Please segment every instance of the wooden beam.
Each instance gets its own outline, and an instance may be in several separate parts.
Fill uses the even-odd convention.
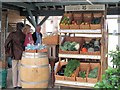
[[[31,20],[34,25],[34,27],[36,27],[36,23],[33,17],[33,15],[30,9],[27,8],[27,11],[29,15],[31,18]]]
[[[37,16],[35,15],[42,16],[47,16],[45,15],[52,16],[61,16],[66,12],[63,10],[36,10],[32,11],[33,16]],[[20,15],[23,16],[28,16],[29,14],[25,11],[20,11]]]
[[[45,16],[43,20],[38,24],[41,25],[47,20],[49,16]]]
[[[36,25],[38,25],[38,22],[39,16],[35,16]]]
[[[21,8],[11,5],[10,5],[3,3],[2,4],[2,8],[5,9],[9,9],[16,10],[20,11]]]
[[[21,8],[29,8],[31,10],[35,10],[36,9],[33,5],[22,2],[5,2],[5,4],[18,7]]]
[[[32,21],[29,17],[30,16],[26,16],[27,20],[35,27]]]

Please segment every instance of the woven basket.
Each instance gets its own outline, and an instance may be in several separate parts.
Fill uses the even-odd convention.
[[[58,45],[59,43],[59,35],[52,35],[54,36],[50,36],[43,38],[42,43],[48,45]]]
[[[80,45],[80,47],[78,51],[64,51],[60,49],[59,48],[59,53],[64,54],[79,54],[79,50],[80,50],[83,43],[83,38],[79,37],[65,37],[61,44],[62,46],[64,42],[67,41],[74,42],[78,42]]]

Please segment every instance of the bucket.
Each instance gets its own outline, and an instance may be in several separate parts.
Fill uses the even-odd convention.
[[[2,88],[6,88],[7,86],[7,69],[2,69],[1,67],[0,72],[0,87]]]
[[[21,80],[22,88],[46,88],[48,87],[49,75],[49,65],[47,53],[35,53],[23,52],[22,58],[21,62],[20,71]]]

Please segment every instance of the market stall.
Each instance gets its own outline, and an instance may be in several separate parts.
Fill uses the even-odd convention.
[[[85,87],[85,88],[89,87],[94,87],[95,83],[101,80],[102,75],[107,68],[107,32],[106,25],[105,21],[106,15],[105,5],[71,5],[69,6],[65,6],[65,13],[62,18],[60,24],[60,28],[59,32],[60,36],[59,43],[59,56],[58,54],[59,59],[59,63],[57,69],[55,73],[55,84],[61,86],[80,87]]]

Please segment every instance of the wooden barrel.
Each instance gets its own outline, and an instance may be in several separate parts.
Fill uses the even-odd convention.
[[[48,87],[49,75],[49,65],[47,53],[35,53],[23,52],[23,54],[21,62],[20,70],[21,80],[22,88],[46,88]]]

